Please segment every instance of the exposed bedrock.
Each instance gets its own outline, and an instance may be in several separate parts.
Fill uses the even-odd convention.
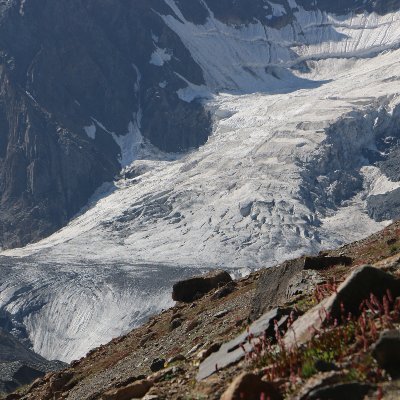
[[[0,4],[0,248],[20,246],[48,235],[64,225],[87,201],[96,188],[106,181],[111,181],[123,165],[132,162],[139,141],[137,127],[141,126],[143,135],[162,150],[177,152],[197,147],[206,141],[211,129],[209,115],[198,102],[184,102],[175,92],[188,84],[179,76],[184,76],[195,84],[203,84],[202,73],[176,35],[164,25],[157,12],[166,13],[171,9],[162,1],[54,1],[15,1]],[[150,63],[155,48],[174,50],[167,69],[162,66],[162,59]],[[164,80],[169,86],[161,87]]]

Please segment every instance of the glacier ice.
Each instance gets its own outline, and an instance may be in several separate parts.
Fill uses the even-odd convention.
[[[214,117],[213,134],[204,146],[182,155],[162,153],[145,142],[140,134],[140,115],[134,115],[127,136],[119,142],[124,170],[116,181],[103,186],[79,215],[60,231],[36,244],[1,253],[0,306],[13,316],[15,327],[28,337],[35,351],[47,358],[70,361],[81,356],[89,349],[130,329],[152,313],[171,305],[170,288],[174,280],[209,268],[222,267],[235,272],[274,265],[280,261],[361,238],[387,225],[391,221],[375,222],[366,213],[366,199],[371,195],[386,193],[400,186],[386,177],[375,163],[373,155],[379,154],[378,141],[393,134],[400,121],[400,49],[400,12],[383,15],[362,13],[342,16],[296,8],[294,24],[277,29],[256,22],[241,26],[225,25],[211,14],[204,25],[196,25],[186,20],[173,0],[165,0],[176,14],[162,16],[165,22],[179,37],[203,70],[207,86],[196,86],[186,80],[187,87],[176,94],[187,102],[201,100]],[[281,12],[276,4],[275,13]]]

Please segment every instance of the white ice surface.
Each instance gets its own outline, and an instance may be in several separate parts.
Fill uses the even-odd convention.
[[[161,67],[162,66],[167,62],[171,60],[172,56],[169,50],[156,47],[155,51],[151,54],[150,64]]]
[[[368,195],[384,193],[400,186],[384,177],[376,167],[360,164],[360,174],[364,177],[363,189],[337,208],[327,204],[315,209],[301,190],[309,179],[325,180],[342,155],[346,160],[361,159],[362,150],[373,148],[376,135],[390,125],[390,118],[399,118],[396,106],[400,103],[400,52],[397,48],[400,40],[400,14],[339,16],[298,10],[296,23],[278,31],[258,23],[238,28],[222,24],[211,15],[206,24],[201,26],[186,21],[173,1],[166,0],[181,20],[165,15],[164,20],[180,37],[204,72],[206,86],[194,86],[182,76],[188,86],[177,93],[186,102],[201,97],[215,119],[213,134],[203,147],[182,156],[164,154],[145,143],[140,133],[140,115],[134,115],[126,137],[114,137],[121,147],[121,163],[129,177],[105,185],[99,190],[85,209],[63,229],[50,237],[26,248],[3,252],[5,262],[13,265],[0,280],[0,303],[14,316],[22,309],[28,310],[22,317],[35,350],[46,357],[70,360],[81,356],[91,347],[129,329],[150,313],[170,304],[168,293],[172,281],[180,276],[209,268],[221,267],[235,271],[271,266],[283,260],[361,238],[384,227],[388,222],[377,223],[369,218],[365,210],[365,200]],[[309,73],[303,73],[287,68],[303,60],[308,60]],[[333,180],[327,188],[328,195],[338,189],[343,182]],[[42,306],[29,311],[38,301]],[[100,121],[93,122],[103,128]]]
[[[92,125],[84,127],[84,129],[88,137],[94,140],[96,137],[96,126],[97,125],[93,124]]]

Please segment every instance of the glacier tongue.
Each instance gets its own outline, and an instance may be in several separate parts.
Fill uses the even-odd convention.
[[[12,316],[17,331],[28,336],[35,351],[48,358],[70,361],[81,356],[89,349],[130,329],[152,313],[171,305],[170,288],[174,280],[209,268],[222,267],[235,272],[273,265],[280,261],[363,237],[385,226],[390,221],[374,222],[366,212],[366,197],[396,189],[399,185],[388,180],[373,162],[379,152],[379,140],[392,135],[400,119],[399,51],[400,13],[379,16],[374,14],[351,15],[342,17],[299,9],[294,24],[278,30],[256,23],[240,27],[224,25],[211,15],[205,25],[195,25],[180,17],[163,16],[164,20],[180,37],[204,72],[208,88],[188,84],[189,92],[179,94],[189,101],[200,96],[214,117],[214,133],[205,145],[184,155],[163,154],[142,144],[138,159],[125,169],[120,179],[104,187],[69,225],[47,239],[25,248],[2,252],[0,263],[5,266],[0,281],[0,306]],[[172,0],[167,1],[179,16],[179,10]]]

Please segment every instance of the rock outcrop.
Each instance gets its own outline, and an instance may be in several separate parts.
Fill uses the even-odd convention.
[[[205,275],[197,277],[189,278],[189,279],[177,282],[173,287],[172,297],[174,301],[185,302],[191,302],[201,297],[205,294],[226,284],[230,283],[232,279],[228,272],[224,271],[216,271]]]

